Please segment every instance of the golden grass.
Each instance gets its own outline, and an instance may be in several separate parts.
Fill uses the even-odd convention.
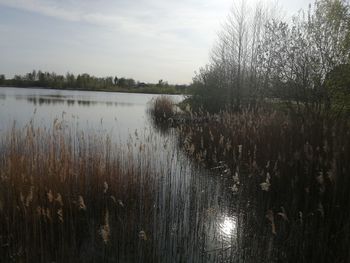
[[[0,258],[6,262],[10,261],[19,262],[75,262],[83,258],[91,260],[104,259],[104,251],[109,250],[109,256],[114,255],[116,259],[122,255],[127,259],[127,253],[132,254],[133,247],[124,248],[125,244],[138,237],[139,229],[135,224],[139,219],[140,209],[147,210],[152,204],[150,185],[153,171],[146,164],[142,170],[132,152],[123,152],[107,138],[97,135],[74,134],[64,127],[62,122],[56,121],[51,129],[36,128],[32,124],[23,129],[14,128],[1,137],[0,166]],[[151,217],[151,212],[148,217],[141,219],[146,223]]]
[[[176,107],[175,103],[171,97],[165,95],[161,95],[153,99],[150,103],[148,110],[149,113],[152,118],[158,121],[165,121],[174,116],[176,112]]]
[[[348,119],[333,119],[325,116],[305,115],[298,117],[268,109],[259,108],[237,112],[222,112],[216,115],[208,114],[199,123],[195,115],[193,123],[178,124],[179,143],[193,160],[219,172],[224,176],[231,177],[233,194],[238,194],[244,213],[247,206],[256,208],[248,210],[247,222],[248,232],[254,226],[259,229],[262,225],[269,226],[267,236],[272,235],[279,253],[286,259],[292,259],[299,262],[333,262],[350,257],[348,250],[350,243],[350,197],[349,193],[350,185],[350,128]],[[260,220],[258,225],[253,219]]]

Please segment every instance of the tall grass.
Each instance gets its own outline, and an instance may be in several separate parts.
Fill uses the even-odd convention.
[[[244,213],[243,236],[240,240],[242,262],[251,262],[260,257],[270,262],[350,262],[350,230],[350,127],[348,119],[334,119],[312,115],[294,116],[268,109],[258,108],[235,113],[224,112],[214,115],[208,114],[204,122],[178,125],[179,143],[194,160],[231,178],[231,187],[233,194],[238,194],[240,210]],[[252,229],[258,234],[251,233]]]
[[[110,142],[110,138],[97,135],[75,134],[64,128],[63,123],[56,121],[51,129],[40,128],[30,125],[23,129],[14,127],[1,137],[0,166],[0,254],[1,262],[107,262],[143,260],[140,255],[146,256],[152,250],[144,239],[138,237],[141,230],[151,238],[150,225],[153,202],[150,185],[153,172],[150,165],[142,165],[132,152],[123,150]]]
[[[220,211],[215,208],[217,194],[221,195],[221,184],[212,182],[210,175],[202,178],[196,176],[188,159],[176,150],[176,142],[168,138],[161,139],[151,132],[150,136],[137,135],[125,145],[115,145],[111,139],[100,134],[86,134],[73,132],[61,122],[56,121],[51,129],[37,128],[32,124],[23,129],[15,127],[0,136],[0,254],[1,262],[196,262],[200,261],[220,262],[220,255],[212,255],[209,248],[222,243],[218,223],[226,212],[226,208],[217,215],[210,211]],[[228,256],[230,251],[225,248],[225,252]],[[211,257],[209,261],[203,259]]]
[[[23,129],[15,127],[0,136],[0,257],[2,262],[249,262],[347,262],[349,258],[350,214],[349,176],[350,166],[350,141],[348,120],[305,115],[301,118],[267,109],[259,108],[235,113],[225,112],[215,115],[208,114],[199,116],[192,114],[183,122],[176,122],[177,128],[168,136],[178,134],[179,143],[191,159],[211,169],[212,173],[202,169],[192,172],[192,163],[176,150],[173,138],[166,137],[161,140],[153,134],[149,137],[129,142],[125,146],[114,144],[108,136],[73,132],[61,122],[55,121],[51,128],[36,128],[33,123]],[[222,235],[220,228],[222,216],[236,221],[235,235]],[[215,172],[222,176],[211,177]]]
[[[160,121],[165,121],[174,116],[176,112],[176,107],[175,103],[171,97],[164,95],[162,95],[155,98],[151,101],[147,110],[152,119],[153,119],[159,122]]]

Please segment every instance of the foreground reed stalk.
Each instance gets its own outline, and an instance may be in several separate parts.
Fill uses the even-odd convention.
[[[350,195],[350,127],[348,118],[332,119],[324,116],[304,115],[303,118],[263,108],[233,112],[222,112],[216,115],[191,113],[192,122],[180,123],[177,127],[179,135],[179,143],[190,157],[197,162],[217,171],[223,176],[231,177],[231,189],[233,194],[238,196],[240,208],[245,215],[243,220],[247,232],[241,240],[242,262],[248,262],[259,257],[266,258],[271,262],[277,260],[299,262],[350,262]],[[251,229],[258,231],[259,235],[251,235]],[[259,244],[257,250],[253,249],[254,244]]]
[[[151,250],[138,236],[141,230],[149,234],[147,229],[141,228],[149,225],[151,214],[142,218],[143,226],[134,224],[140,221],[141,210],[151,211],[152,199],[150,194],[151,174],[150,166],[144,165],[142,170],[132,152],[123,152],[111,142],[108,137],[72,133],[64,128],[62,123],[56,121],[51,129],[36,129],[33,124],[21,129],[15,127],[1,137],[0,164],[0,257],[2,262],[92,262],[114,260],[132,261],[136,256],[135,251],[145,248],[144,256]],[[133,241],[139,239],[140,243]],[[139,181],[143,182],[141,187]]]

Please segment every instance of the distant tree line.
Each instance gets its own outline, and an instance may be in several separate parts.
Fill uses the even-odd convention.
[[[6,84],[5,83],[5,76],[6,75],[2,74],[0,76],[0,85]]]
[[[284,21],[278,17],[278,11],[260,4],[251,9],[244,1],[235,5],[218,36],[217,42],[211,53],[210,62],[196,73],[192,83],[193,95],[191,99],[193,107],[202,107],[210,111],[216,111],[226,108],[238,109],[244,104],[268,99],[282,101],[294,108],[301,108],[316,111],[333,108],[344,109],[350,106],[350,11],[348,2],[341,0],[320,0],[309,6],[308,12],[301,12],[289,22]]]
[[[2,85],[6,84],[14,86],[25,87],[47,87],[61,89],[68,89],[72,88],[77,89],[91,90],[100,89],[107,89],[113,86],[130,87],[134,87],[136,84],[135,80],[131,79],[112,77],[98,77],[92,76],[86,73],[77,75],[70,73],[65,74],[67,75],[60,75],[53,72],[46,72],[33,70],[33,71],[28,73],[24,75],[16,75],[11,79],[5,79],[5,75],[1,75],[0,82]]]
[[[86,73],[75,75],[71,73],[67,73],[66,75],[60,75],[53,72],[46,72],[33,70],[32,72],[27,73],[24,75],[16,75],[11,79],[6,79],[4,74],[0,74],[0,85],[20,87],[38,87],[45,88],[66,89],[89,90],[120,91],[135,92],[166,93],[186,93],[188,88],[187,85],[169,85],[166,81],[161,80],[156,84],[140,82],[131,78],[119,77],[98,77],[92,76]]]

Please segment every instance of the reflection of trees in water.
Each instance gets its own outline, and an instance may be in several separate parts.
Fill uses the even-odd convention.
[[[99,103],[95,101],[81,100],[77,100],[77,104],[81,106],[90,106],[98,104]]]
[[[6,99],[6,95],[4,94],[0,94],[0,100],[5,100]]]
[[[67,101],[67,105],[69,106],[73,106],[75,104],[75,100],[69,99]]]
[[[29,102],[34,104],[35,105],[47,105],[54,104],[52,105],[59,104],[64,104],[65,102],[64,100],[51,98],[39,97],[28,97],[25,99]]]
[[[21,95],[15,95],[15,99],[18,100],[23,100],[27,98],[27,96]]]
[[[124,107],[130,107],[135,105],[132,103],[117,102],[109,101],[84,100],[78,99],[69,99],[65,97],[59,96],[48,96],[30,97],[19,95],[15,95],[16,100],[28,100],[26,101],[35,105],[62,105],[66,104],[68,106],[73,106],[77,104],[77,105],[82,106],[88,106],[103,105],[109,107],[115,107],[119,106]],[[6,99],[6,95],[4,98],[0,98],[1,99]]]

